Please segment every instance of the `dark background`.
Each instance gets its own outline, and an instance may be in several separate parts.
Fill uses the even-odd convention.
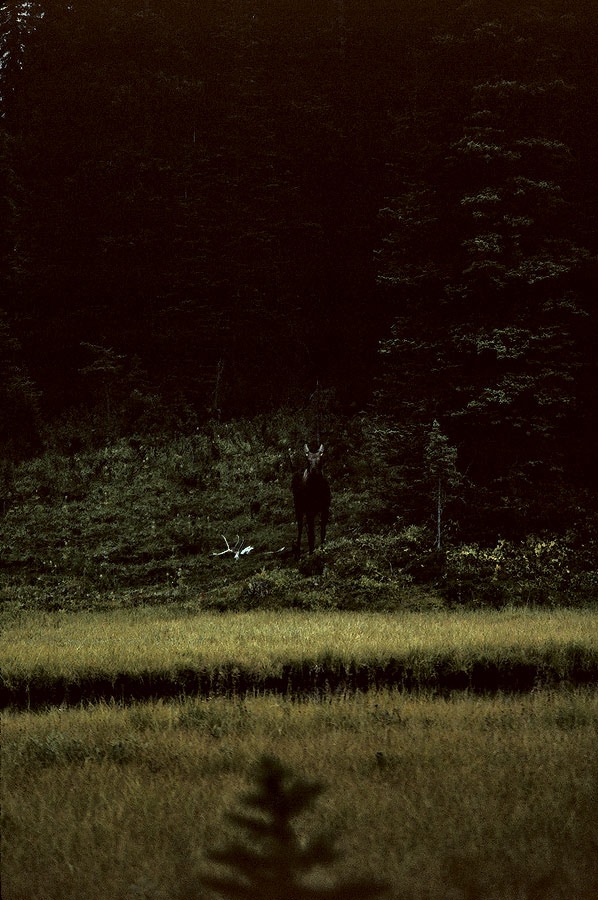
[[[0,131],[1,215],[0,415],[5,456],[39,453],[60,433],[64,450],[124,435],[186,431],[212,419],[226,420],[304,403],[318,383],[342,418],[364,411],[396,433],[394,469],[406,479],[436,420],[457,454],[460,473],[492,509],[519,506],[532,521],[568,522],[592,506],[596,486],[596,329],[598,14],[594,2],[467,2],[415,0],[168,0],[49,0],[3,4],[2,126]]]

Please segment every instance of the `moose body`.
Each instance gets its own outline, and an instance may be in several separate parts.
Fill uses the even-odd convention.
[[[306,443],[305,452],[307,460],[307,465],[303,473],[298,473],[293,476],[292,483],[292,488],[298,532],[297,545],[296,550],[299,557],[301,550],[301,542],[304,519],[307,524],[307,529],[309,553],[313,553],[315,546],[315,519],[319,514],[320,520],[320,531],[321,545],[325,542],[331,497],[330,487],[322,472],[322,457],[324,448],[322,444],[316,452],[311,452]]]

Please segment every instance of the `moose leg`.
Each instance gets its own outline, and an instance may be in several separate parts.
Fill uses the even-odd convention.
[[[295,549],[296,557],[299,558],[301,550],[301,544],[303,525],[303,516],[298,514],[296,519],[297,523],[297,540]]]
[[[309,552],[311,555],[314,551],[315,545],[315,516],[308,516],[307,519],[308,543],[309,547]]]
[[[320,535],[321,545],[324,545],[326,537],[326,532],[328,521],[328,510],[323,510],[321,514],[320,521]]]

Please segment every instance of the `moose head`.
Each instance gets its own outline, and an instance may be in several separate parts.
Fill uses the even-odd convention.
[[[324,451],[324,447],[321,443],[318,450],[314,452],[310,451],[308,444],[305,444],[304,450],[307,461],[307,467],[304,473],[304,478],[308,478],[310,473],[321,472],[322,468],[322,459]]]

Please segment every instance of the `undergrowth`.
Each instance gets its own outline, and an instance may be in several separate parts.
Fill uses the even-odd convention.
[[[421,609],[456,606],[499,607],[506,605],[582,605],[595,602],[598,591],[595,546],[586,534],[531,535],[524,541],[497,540],[480,544],[459,542],[455,524],[447,519],[445,544],[440,552],[435,547],[433,501],[417,525],[403,519],[392,460],[384,457],[376,430],[366,417],[348,421],[329,417],[325,468],[333,489],[332,515],[326,547],[297,563],[294,551],[295,534],[290,487],[291,474],[302,465],[302,447],[312,427],[307,416],[278,410],[274,415],[229,423],[213,423],[197,433],[172,438],[136,437],[66,455],[50,449],[39,457],[16,464],[6,462],[0,469],[0,600],[40,609],[85,609],[199,601],[202,608],[239,610],[259,608],[346,609]],[[226,549],[235,547],[252,549],[236,557]]]

